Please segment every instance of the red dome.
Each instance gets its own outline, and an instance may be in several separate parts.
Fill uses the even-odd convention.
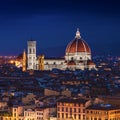
[[[76,34],[76,35],[74,40],[69,43],[66,49],[66,53],[70,53],[83,52],[91,53],[91,51],[87,43],[81,38],[80,33],[78,28]]]
[[[83,52],[91,53],[91,51],[88,45],[83,39],[79,38],[75,38],[74,40],[69,43],[66,49],[66,53],[70,53]]]

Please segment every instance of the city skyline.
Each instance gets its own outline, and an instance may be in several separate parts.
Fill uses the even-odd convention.
[[[27,41],[34,38],[37,42],[37,54],[45,54],[45,56],[50,56],[50,57],[54,56],[58,57],[59,56],[64,56],[66,47],[69,42],[75,37],[76,29],[79,28],[81,33],[82,38],[88,43],[91,49],[93,54],[108,54],[119,55],[119,50],[120,50],[119,46],[120,42],[119,40],[120,38],[119,34],[120,28],[120,24],[119,22],[120,18],[120,14],[119,1],[115,0],[116,1],[93,1],[95,0],[89,1],[74,0],[66,1],[59,1],[55,2],[54,0],[50,1],[39,1],[37,0],[33,2],[32,0],[18,1],[13,0],[11,1],[7,0],[0,2],[0,17],[1,15],[0,24],[0,37],[1,41],[0,48],[0,55],[17,55],[23,52],[24,49],[27,49]]]

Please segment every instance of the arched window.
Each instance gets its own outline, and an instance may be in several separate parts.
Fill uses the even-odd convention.
[[[29,54],[31,54],[32,50],[31,52],[31,48],[29,48]]]
[[[33,48],[33,54],[35,54],[35,48]]]

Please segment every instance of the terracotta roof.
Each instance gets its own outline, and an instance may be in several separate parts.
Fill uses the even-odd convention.
[[[66,64],[69,65],[76,65],[74,61],[70,61]]]
[[[91,51],[87,43],[81,38],[75,38],[74,40],[69,43],[66,49],[66,53],[70,53],[83,52],[91,53]]]
[[[96,104],[98,105],[93,105],[88,107],[87,109],[94,110],[113,110],[120,109],[119,107],[113,106],[109,104]]]
[[[95,65],[93,61],[92,60],[88,60],[87,63],[87,65]]]
[[[65,98],[60,100],[57,102],[68,103],[85,103],[89,100],[81,99],[77,99],[69,98]]]

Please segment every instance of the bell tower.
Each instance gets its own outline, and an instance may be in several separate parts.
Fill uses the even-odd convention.
[[[28,56],[28,65],[27,69],[30,70],[36,70],[36,41],[34,40],[30,40],[27,42],[28,48],[28,53],[27,58]]]

